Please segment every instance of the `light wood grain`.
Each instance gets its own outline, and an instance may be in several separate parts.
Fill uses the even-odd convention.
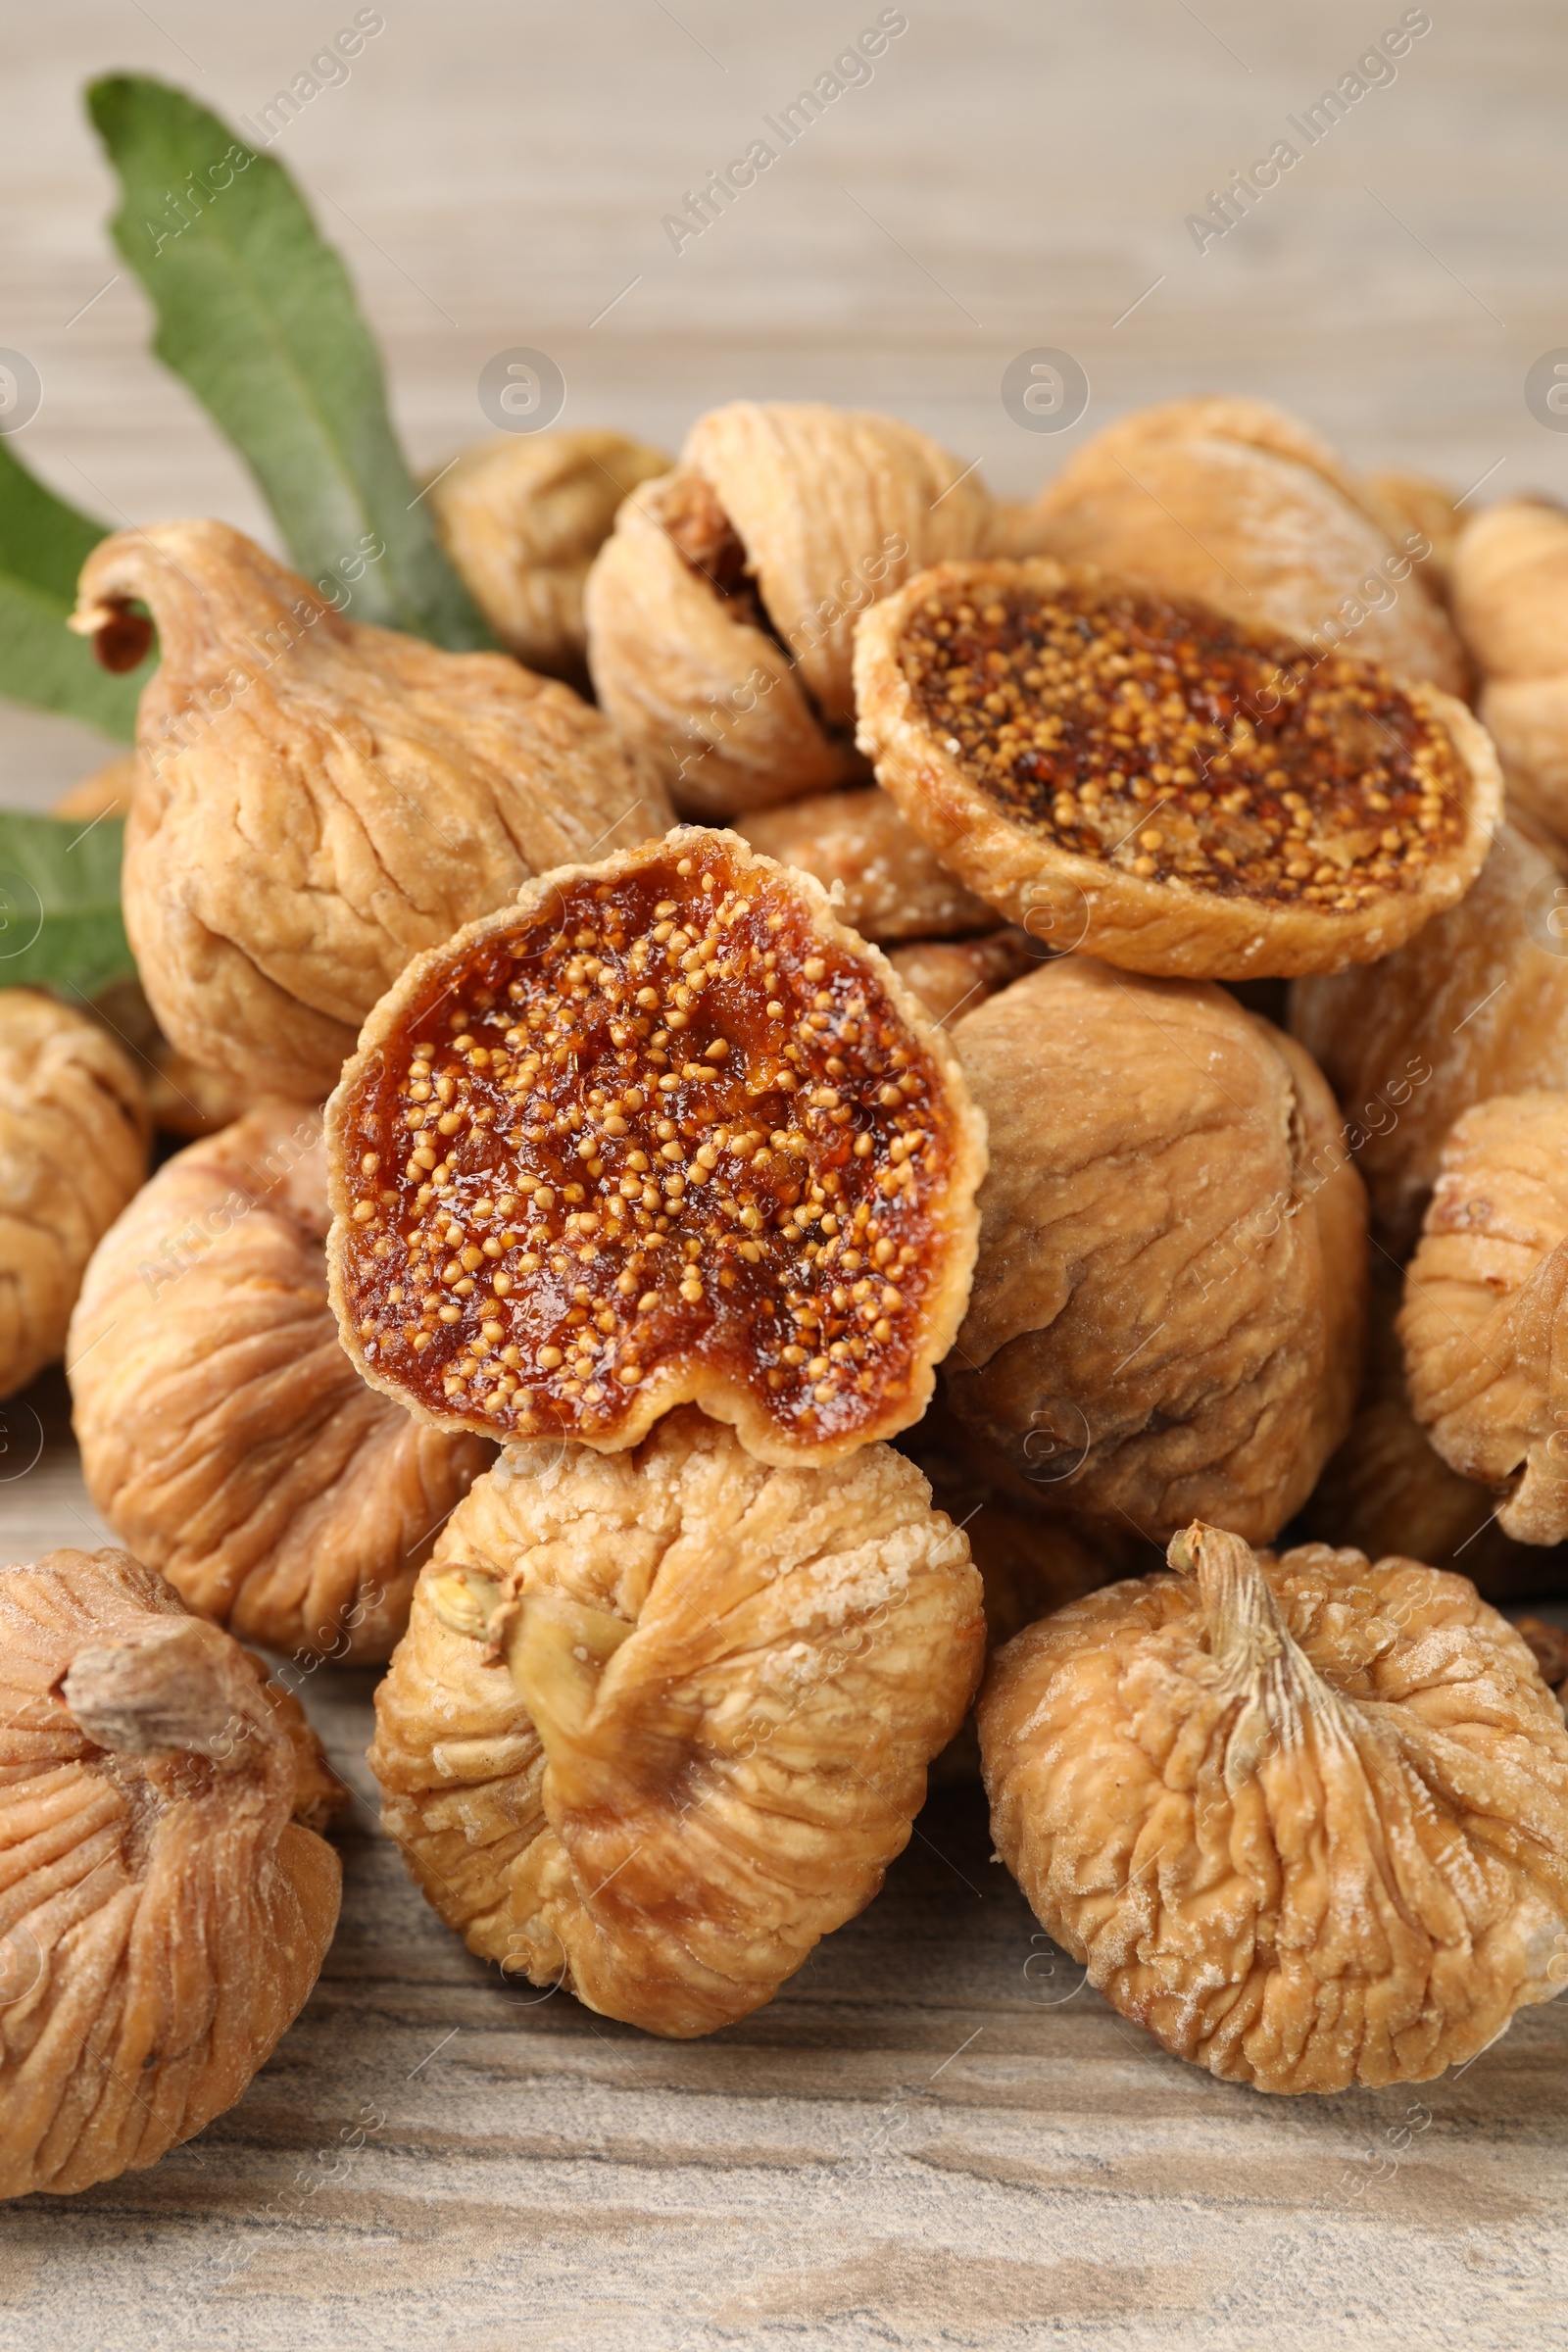
[[[311,2005],[236,2110],[155,2169],[77,2198],[0,2209],[0,2342],[21,2352],[257,2352],[880,2346],[1319,2348],[1347,2341],[1486,2351],[1563,2341],[1568,2008],[1537,2009],[1454,2080],[1333,2101],[1267,2101],[1169,2060],[1054,1962],[991,1848],[977,1791],[934,1796],[883,1895],[754,2019],[702,2044],[663,2045],[481,1968],[424,1908],[375,1821],[364,1759],[372,1677],[318,1669],[303,1697],[355,1788],[342,1930]],[[1562,338],[1564,14],[1549,0],[1447,0],[1389,89],[1373,91],[1235,233],[1200,256],[1183,220],[1401,13],[1342,0],[1287,12],[1223,0],[1125,0],[1045,9],[1017,0],[908,0],[909,28],[730,215],[676,257],[660,222],[878,12],[847,1],[410,2],[277,143],[348,258],[388,353],[398,412],[416,461],[431,466],[484,431],[473,384],[492,352],[522,342],[550,350],[568,377],[567,422],[612,421],[671,445],[700,408],[740,393],[830,397],[908,414],[1014,493],[1033,489],[1093,427],[1139,402],[1212,386],[1283,399],[1336,437],[1355,463],[1421,465],[1464,487],[1568,489],[1568,442],[1540,428],[1521,399],[1528,363]],[[213,511],[270,536],[252,485],[184,394],[146,353],[146,309],[102,237],[111,189],[75,102],[78,81],[110,64],[165,73],[230,113],[254,112],[354,13],[301,0],[245,12],[175,0],[59,0],[48,12],[7,9],[2,339],[35,359],[46,392],[23,452],[65,494],[111,521]],[[0,1558],[104,1538],[82,1491],[58,1374],[0,1412]],[[1039,343],[1074,351],[1094,386],[1084,423],[1059,439],[1020,432],[998,397],[1005,361]],[[0,710],[0,802],[40,806],[103,753],[87,730]]]

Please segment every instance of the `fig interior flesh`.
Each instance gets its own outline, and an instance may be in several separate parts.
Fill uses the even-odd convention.
[[[334,1296],[346,1344],[371,1381],[442,1422],[506,1437],[563,1435],[612,1450],[633,1443],[671,1405],[692,1400],[734,1425],[760,1459],[830,1458],[917,1419],[966,1300],[977,1232],[973,1197],[984,1167],[983,1125],[950,1046],[882,956],[835,919],[819,884],[751,853],[736,837],[691,827],[593,867],[564,868],[415,963],[373,1013],[330,1108]]]

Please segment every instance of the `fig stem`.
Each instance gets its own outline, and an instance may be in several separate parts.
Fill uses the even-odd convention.
[[[535,1725],[563,1798],[573,1803],[579,1783],[585,1789],[599,1770],[589,1740],[589,1725],[603,1671],[636,1627],[621,1618],[555,1592],[521,1594],[502,1638],[508,1668]]]
[[[85,1738],[102,1748],[129,1756],[180,1749],[228,1767],[242,1763],[254,1741],[272,1742],[277,1738],[260,1688],[241,1651],[220,1629],[195,1618],[174,1618],[153,1622],[132,1641],[81,1647],[59,1685],[62,1700]]]

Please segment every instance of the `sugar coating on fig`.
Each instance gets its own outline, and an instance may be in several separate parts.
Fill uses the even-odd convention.
[[[995,1656],[977,1710],[995,1840],[1047,1931],[1088,1968],[1089,1982],[1176,2054],[1265,2091],[1323,2092],[1428,2079],[1487,2048],[1520,2006],[1556,1995],[1568,1947],[1568,1731],[1525,1642],[1461,1578],[1410,1561],[1306,1544],[1275,1560],[1221,1530],[1196,1523],[1170,1544],[1173,1570],[1108,1587],[1034,1625]]]
[[[984,1639],[980,1587],[964,1537],[932,1502],[923,1477],[888,1446],[865,1446],[844,1462],[782,1468],[760,1463],[730,1431],[688,1408],[670,1415],[638,1447],[608,1456],[581,1446],[518,1445],[476,1484],[453,1517],[416,1592],[409,1630],[378,1691],[371,1763],[383,1789],[385,1822],[432,1904],[482,1957],[653,2033],[684,2038],[732,2023],[768,2001],[815,1944],[873,1898],[924,1797],[927,1764],[957,1730],[979,1675]]]
[[[336,1854],[314,1830],[345,1798],[297,1707],[225,1632],[188,1615],[166,1582],[122,1551],[63,1551],[0,1573],[0,2196],[77,2190],[151,2164],[236,2100],[310,1994],[336,1924],[341,1873]]]
[[[505,1438],[560,1434],[609,1450],[634,1443],[674,1403],[698,1401],[765,1460],[828,1459],[917,1420],[964,1308],[977,1239],[974,1195],[985,1166],[984,1128],[951,1048],[879,953],[837,921],[818,883],[750,853],[735,836],[689,827],[595,866],[561,868],[411,967],[372,1014],[328,1109],[333,1297],[345,1345],[369,1381],[440,1422]]]

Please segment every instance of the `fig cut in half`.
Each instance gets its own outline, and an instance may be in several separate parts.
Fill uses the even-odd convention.
[[[1054,945],[1154,975],[1229,979],[1328,972],[1388,956],[1470,887],[1501,814],[1501,774],[1487,733],[1455,698],[1342,653],[1320,655],[1197,604],[1043,560],[944,564],[920,575],[861,618],[855,657],[860,747],[910,823],[950,868],[1006,917]]]
[[[562,866],[412,964],[372,1012],[328,1108],[332,1296],[345,1345],[368,1381],[438,1424],[509,1439],[566,1437],[611,1452],[637,1443],[671,1406],[690,1401],[734,1426],[754,1455],[777,1464],[835,1459],[917,1421],[965,1307],[978,1236],[974,1197],[985,1167],[984,1126],[951,1047],[881,954],[837,920],[818,882],[755,855],[733,834],[684,827],[593,866]]]

